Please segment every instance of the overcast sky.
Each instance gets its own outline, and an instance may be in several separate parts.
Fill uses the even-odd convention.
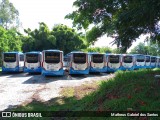
[[[37,23],[41,22],[45,22],[49,27],[50,28],[52,28],[54,24],[62,23],[67,25],[70,27],[72,27],[72,23],[71,20],[64,19],[64,16],[67,14],[72,12],[73,10],[72,5],[74,1],[75,0],[10,0],[19,12],[19,16],[20,20],[22,23],[23,28],[29,28],[33,29],[38,28],[39,24]]]
[[[60,24],[58,23],[64,24],[70,27],[72,27],[72,21],[70,20],[64,19],[64,16],[73,11],[75,9],[72,7],[74,0],[10,0],[18,11],[19,11],[19,17],[21,22],[24,29],[30,28],[33,30],[39,27],[39,22],[43,22],[47,24],[50,29],[55,25],[53,24]],[[94,46],[98,46],[98,47],[102,46],[117,47],[115,46],[110,46],[112,45],[108,44],[114,40],[110,38],[108,38],[105,36],[103,37],[102,37],[96,42]],[[144,40],[143,36],[140,41],[133,44],[132,48],[138,44],[139,42],[143,42],[143,38]]]

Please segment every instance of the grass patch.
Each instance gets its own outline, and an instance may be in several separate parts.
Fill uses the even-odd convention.
[[[63,97],[52,99],[52,100],[45,103],[43,103],[35,101],[25,106],[20,106],[15,109],[11,109],[14,111],[35,111],[39,110],[44,111],[126,111],[130,109],[134,111],[160,111],[160,82],[155,82],[154,74],[155,75],[160,73],[160,69],[155,69],[153,70],[146,70],[128,71],[124,72],[120,71],[115,73],[115,77],[107,81],[102,81],[100,84],[96,83],[84,85],[77,87],[71,87],[63,89],[61,93]],[[113,120],[111,119],[127,120],[128,118],[123,117],[121,118],[107,118]],[[94,118],[77,118],[80,119],[96,119]],[[104,119],[102,118],[97,118],[100,119]],[[134,119],[138,119],[140,118],[136,118]],[[151,116],[150,119],[152,120]],[[157,118],[152,118],[155,119]]]
[[[98,84],[99,86],[100,82],[93,82],[95,83],[83,84],[80,86],[73,87],[69,87],[63,88],[61,92],[60,93],[61,95],[68,98],[69,97],[74,97],[78,100],[79,100],[86,96],[87,95],[88,95],[93,92],[97,90],[98,88]]]

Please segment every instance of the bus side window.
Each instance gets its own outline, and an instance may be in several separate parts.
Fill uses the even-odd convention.
[[[20,61],[24,61],[24,55],[20,55]]]

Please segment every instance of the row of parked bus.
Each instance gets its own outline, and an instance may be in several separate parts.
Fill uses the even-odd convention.
[[[50,75],[55,76],[60,75],[64,75],[64,68],[68,70],[69,74],[86,74],[98,72],[114,72],[118,70],[124,70],[122,71],[129,70],[134,70],[144,68],[151,68],[160,67],[160,57],[147,55],[137,54],[104,54],[95,52],[89,53],[82,52],[78,51],[74,51],[64,56],[63,51],[57,50],[45,50],[41,52],[35,52],[37,51],[23,53],[19,52],[6,52],[2,54],[2,60],[3,64],[2,68],[2,72],[26,72],[30,73],[39,72],[43,74],[41,75]]]

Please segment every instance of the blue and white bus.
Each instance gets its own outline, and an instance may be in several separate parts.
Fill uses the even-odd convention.
[[[64,75],[63,64],[63,51],[57,50],[43,50],[42,53],[43,58],[42,59],[42,75],[47,76],[45,75],[56,76],[60,76]]]
[[[119,70],[123,70],[122,63],[122,55],[120,54],[106,54],[107,62],[107,72],[114,72]]]
[[[151,68],[151,56],[149,55],[145,55],[145,68]]]
[[[6,52],[2,53],[2,65],[3,63],[2,68],[2,72],[23,72],[24,68],[24,54],[21,52]]]
[[[123,54],[122,57],[122,70],[134,70],[134,58],[135,60],[134,55],[128,54],[127,54]]]
[[[155,68],[156,66],[157,57],[155,56],[151,56],[151,68]]]
[[[145,55],[139,54],[134,54],[135,60],[135,65],[134,63],[135,68],[134,66],[135,70],[138,69],[145,68]]]
[[[88,54],[84,52],[76,51],[74,51],[72,52],[68,54],[67,55],[68,59],[68,63],[67,66],[68,64],[67,68],[69,72],[69,74],[82,74],[86,75],[84,74],[89,74],[89,67],[88,58]]]
[[[89,73],[90,71],[90,73],[101,72],[107,72],[106,61],[106,59],[105,54],[103,54],[94,52],[90,53],[92,52],[88,53],[88,62],[90,65]]]
[[[25,58],[24,56],[25,60],[24,61],[25,63],[24,72],[33,73],[41,73],[42,69],[42,53],[37,51],[32,51],[34,52],[28,52],[24,54]]]

